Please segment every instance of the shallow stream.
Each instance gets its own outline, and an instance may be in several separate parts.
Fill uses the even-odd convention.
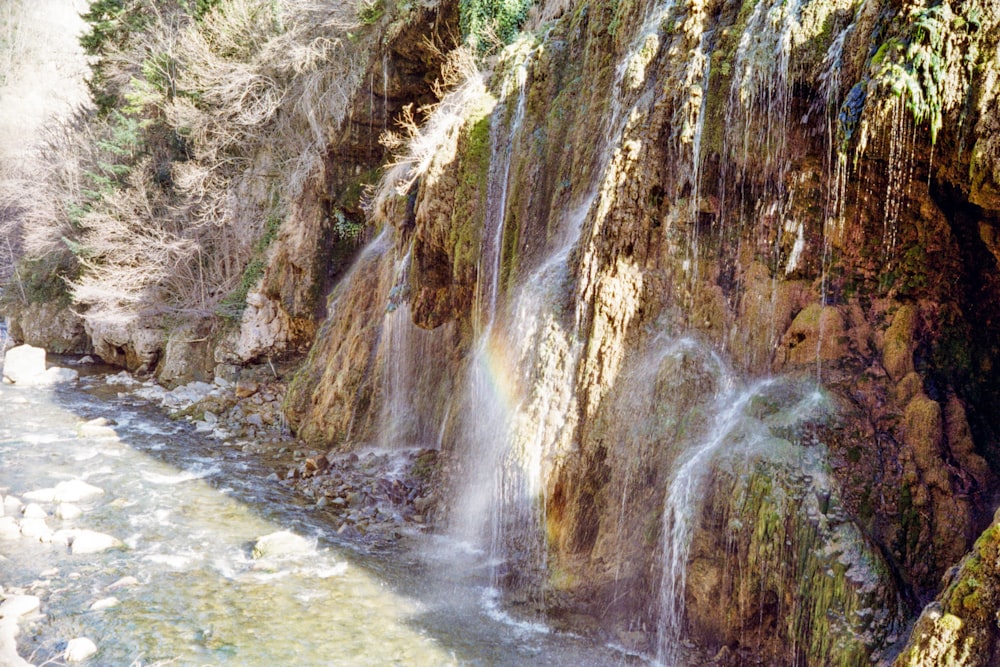
[[[87,529],[114,536],[123,546],[92,554],[72,554],[64,543],[19,537],[0,540],[0,588],[39,596],[40,613],[21,619],[18,651],[35,665],[60,664],[67,640],[85,635],[99,647],[87,665],[423,665],[619,665],[643,662],[589,640],[552,631],[538,624],[516,621],[499,609],[487,584],[488,568],[461,556],[460,545],[416,534],[404,541],[410,546],[378,551],[342,540],[320,514],[268,475],[270,471],[236,446],[206,439],[186,423],[171,420],[141,401],[107,388],[99,375],[59,388],[0,386],[0,492],[17,498],[76,479],[102,489],[104,494],[77,503],[83,514],[73,519],[57,519],[58,504],[39,501],[50,529]],[[257,537],[286,529],[307,538],[312,546],[302,552],[255,561],[251,549]],[[100,416],[114,422],[108,429],[81,425]]]

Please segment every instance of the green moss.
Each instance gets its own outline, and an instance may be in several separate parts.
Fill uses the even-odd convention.
[[[465,149],[461,151],[458,186],[455,193],[455,204],[452,214],[452,223],[449,230],[449,243],[452,249],[453,269],[456,274],[463,273],[477,263],[480,244],[480,236],[487,206],[486,197],[491,157],[490,116],[484,113],[469,119],[464,128]]]
[[[460,25],[463,36],[481,54],[485,54],[500,46],[510,44],[515,38],[527,16],[529,8],[534,4],[534,0],[460,0],[459,5]]]
[[[276,199],[273,203],[273,208],[264,225],[263,231],[254,246],[254,255],[245,267],[238,286],[220,302],[215,312],[220,316],[231,321],[239,320],[246,306],[246,298],[249,293],[261,280],[267,267],[265,256],[268,248],[276,238],[283,220]]]
[[[385,8],[382,0],[362,0],[358,6],[358,18],[361,23],[365,25],[372,25],[378,22],[384,14]]]

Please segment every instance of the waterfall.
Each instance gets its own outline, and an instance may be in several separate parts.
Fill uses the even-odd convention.
[[[555,461],[569,452],[577,425],[576,383],[583,342],[579,333],[584,312],[572,302],[574,272],[571,255],[587,231],[594,236],[614,205],[609,186],[634,109],[653,104],[654,91],[646,68],[659,52],[662,24],[674,5],[673,0],[649,6],[644,23],[616,68],[609,106],[595,153],[598,161],[591,184],[577,205],[569,209],[549,236],[543,260],[512,287],[507,309],[501,300],[503,251],[514,147],[526,118],[526,63],[515,68],[517,100],[508,132],[499,132],[505,113],[495,114],[488,190],[489,202],[483,230],[477,310],[483,322],[469,365],[463,437],[470,449],[466,459],[468,466],[451,529],[463,539],[488,545],[494,587],[516,588],[539,581],[546,568],[545,485]]]
[[[514,76],[517,90],[514,115],[507,132],[503,133],[503,114],[495,113],[491,125],[491,155],[487,197],[489,204],[485,213],[483,235],[484,241],[480,257],[479,278],[480,302],[485,309],[485,329],[481,329],[483,338],[488,337],[496,315],[503,250],[503,238],[507,213],[507,202],[510,185],[510,173],[515,144],[525,117],[527,102],[526,88],[527,72],[526,63],[516,65]]]
[[[441,362],[450,352],[449,341],[455,325],[447,324],[432,330],[420,328],[414,323],[409,298],[409,274],[412,258],[409,250],[403,257],[395,262],[393,286],[389,291],[388,301],[382,323],[379,350],[382,361],[382,395],[377,433],[378,445],[384,449],[396,449],[413,447],[438,447],[440,441],[438,416],[435,412],[438,397],[449,385],[442,376]]]
[[[510,125],[506,126],[504,113],[496,111],[490,121],[491,154],[488,178],[487,203],[482,234],[482,245],[478,267],[476,316],[478,337],[468,367],[468,396],[464,397],[468,408],[476,410],[474,417],[467,419],[464,429],[465,439],[475,447],[466,458],[469,467],[452,522],[452,529],[460,538],[476,546],[482,541],[483,518],[490,515],[493,501],[503,484],[496,477],[503,468],[503,459],[509,435],[509,407],[512,388],[510,379],[503,374],[509,366],[504,359],[503,343],[499,336],[494,337],[494,324],[496,320],[510,173],[515,143],[525,116],[527,68],[522,62],[515,69],[517,96]],[[496,520],[490,520],[491,534],[497,535]],[[509,95],[501,109],[509,109]]]
[[[712,471],[713,459],[724,448],[748,448],[764,437],[764,433],[748,424],[745,412],[749,402],[771,383],[770,379],[759,380],[748,387],[740,387],[733,376],[727,374],[722,381],[722,387],[715,400],[709,432],[678,458],[664,500],[662,551],[662,570],[660,590],[660,613],[658,630],[657,661],[663,665],[674,665],[677,661],[677,650],[683,632],[685,584],[691,537],[705,498],[705,484]]]

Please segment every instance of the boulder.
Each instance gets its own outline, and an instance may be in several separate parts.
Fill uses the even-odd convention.
[[[35,347],[28,345],[20,345],[9,350],[6,354],[3,366],[3,381],[10,383],[22,385],[48,385],[57,383],[75,381],[78,377],[78,372],[72,369],[54,367],[46,369],[46,351],[42,348]]]
[[[10,349],[6,354],[3,366],[3,381],[18,384],[29,384],[44,374],[46,370],[46,353],[44,349],[28,345],[21,345]]]
[[[29,539],[34,539],[43,542],[51,542],[53,538],[53,531],[46,523],[44,519],[38,518],[25,518],[20,525],[20,531],[22,536]]]
[[[73,369],[58,367],[53,367],[46,370],[41,379],[40,384],[53,384],[76,381],[79,377],[79,372]]]
[[[38,503],[52,503],[54,498],[55,492],[55,488],[45,488],[23,493],[23,499]],[[22,509],[23,513],[27,509]]]
[[[3,503],[4,513],[7,515],[16,515],[20,513],[23,504],[17,497],[8,495],[3,498]]]
[[[35,503],[29,503],[23,510],[23,515],[25,519],[46,519],[48,516],[47,512],[39,505]]]
[[[98,418],[82,423],[77,426],[77,433],[80,438],[116,438],[117,434],[114,429],[110,426],[112,422],[104,418]]]
[[[135,576],[127,575],[110,584],[105,590],[109,592],[125,588],[133,587],[139,585],[139,581]]]

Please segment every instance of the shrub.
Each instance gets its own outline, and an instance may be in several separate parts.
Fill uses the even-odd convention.
[[[460,24],[463,35],[474,49],[482,56],[498,47],[511,43],[528,16],[528,11],[533,4],[533,0],[460,0]]]

